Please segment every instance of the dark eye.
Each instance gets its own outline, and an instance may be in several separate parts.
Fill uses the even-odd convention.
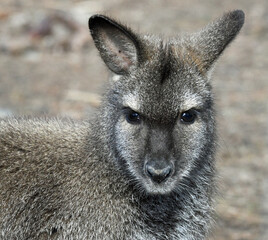
[[[140,115],[136,112],[130,109],[127,109],[125,112],[125,116],[128,123],[133,124],[139,124],[141,121]]]
[[[193,124],[195,120],[197,115],[196,116],[196,112],[193,110],[187,110],[189,111],[182,112],[180,116],[180,118],[181,122],[191,124],[192,122]]]

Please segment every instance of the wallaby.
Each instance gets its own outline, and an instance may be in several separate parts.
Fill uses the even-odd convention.
[[[136,34],[130,29],[112,19],[102,15],[94,15],[89,20],[89,28],[95,44],[103,60],[112,73],[107,91],[101,107],[93,121],[77,122],[71,120],[18,118],[12,117],[0,120],[0,237],[5,240],[18,239],[79,239],[160,240],[164,239],[197,240],[205,239],[209,232],[215,192],[215,176],[214,157],[216,142],[215,115],[210,80],[211,72],[215,62],[228,44],[234,39],[244,23],[244,13],[239,9],[226,14],[198,32],[164,40],[157,36]]]

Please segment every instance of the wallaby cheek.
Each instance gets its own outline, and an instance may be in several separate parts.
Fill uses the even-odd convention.
[[[182,173],[191,169],[195,161],[199,158],[200,158],[201,153],[201,149],[203,148],[205,141],[206,143],[205,134],[206,125],[201,121],[196,121],[196,122],[190,125],[183,125],[179,124],[176,128],[175,130],[175,134],[174,138],[176,143],[176,152],[180,151],[180,158],[178,162],[177,163],[177,167],[180,173]]]
[[[115,135],[116,143],[116,147],[121,156],[126,163],[130,170],[141,174],[143,170],[144,156],[145,140],[141,125],[135,125],[129,124],[123,117],[121,118],[120,118],[116,125],[115,131],[116,137]]]

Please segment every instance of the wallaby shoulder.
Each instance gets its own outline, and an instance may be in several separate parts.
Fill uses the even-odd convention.
[[[9,145],[12,149],[17,149],[23,152],[34,150],[36,152],[37,148],[42,148],[49,147],[50,150],[52,146],[56,147],[64,147],[65,144],[72,148],[80,147],[82,145],[77,143],[86,138],[90,129],[89,122],[80,122],[67,119],[31,118],[26,117],[22,117],[18,118],[11,117],[4,119],[0,119],[0,134],[1,148],[9,149],[8,148]]]
[[[0,193],[0,229],[2,233],[1,239],[11,239],[16,236],[21,239],[32,239],[31,236],[38,236],[37,232],[44,231],[52,231],[52,228],[45,230],[51,219],[57,215],[66,200],[65,195],[69,196],[68,190],[77,175],[77,170],[86,158],[87,154],[83,146],[86,142],[89,127],[88,124],[75,122],[69,120],[26,118],[12,118],[0,119]],[[32,229],[26,234],[22,229]]]
[[[23,239],[46,239],[97,239],[101,235],[104,240],[113,233],[114,239],[123,239],[123,229],[129,222],[129,229],[133,228],[131,224],[133,217],[137,215],[137,210],[131,207],[131,196],[125,192],[129,196],[125,198],[122,188],[127,189],[127,184],[119,173],[115,171],[113,165],[106,162],[94,153],[96,146],[92,145],[92,137],[89,123],[75,122],[70,120],[48,119],[14,118],[0,119],[0,122],[0,213],[0,239],[12,239],[16,237]],[[102,233],[95,232],[94,228],[100,225],[106,226]],[[112,230],[111,222],[116,218],[117,222],[113,224],[113,228],[122,230],[117,232]],[[104,190],[108,196],[103,196]],[[121,212],[124,205],[125,212]]]
[[[81,161],[85,161],[90,151],[88,144],[86,149],[87,139],[89,132],[89,124],[81,122],[81,123],[68,120],[51,119],[25,118],[8,118],[0,120],[0,161],[1,183],[6,177],[8,181],[13,181],[23,178],[29,178],[29,183],[36,174],[38,180],[47,178],[48,174],[53,172],[56,177],[57,173],[64,171],[65,166],[77,166],[81,165]],[[35,180],[32,184],[37,182]],[[28,177],[28,175],[33,177]]]

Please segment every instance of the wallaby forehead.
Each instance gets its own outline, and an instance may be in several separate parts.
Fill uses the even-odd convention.
[[[201,92],[197,92],[192,88],[174,86],[175,87],[167,87],[152,85],[148,84],[147,86],[139,85],[135,90],[128,93],[123,96],[123,104],[128,107],[146,116],[155,120],[168,121],[172,121],[178,116],[179,112],[188,110],[192,108],[201,108],[206,100],[206,98]]]
[[[130,79],[131,85],[129,84],[127,89],[123,95],[123,105],[129,107],[134,110],[156,120],[160,118],[163,120],[168,121],[172,120],[177,117],[179,112],[188,110],[192,108],[199,108],[209,96],[209,92],[206,85],[200,80],[197,77],[190,74],[178,73],[170,74],[166,80],[161,83],[160,76],[154,71],[150,72],[149,69],[145,72],[137,75]]]

